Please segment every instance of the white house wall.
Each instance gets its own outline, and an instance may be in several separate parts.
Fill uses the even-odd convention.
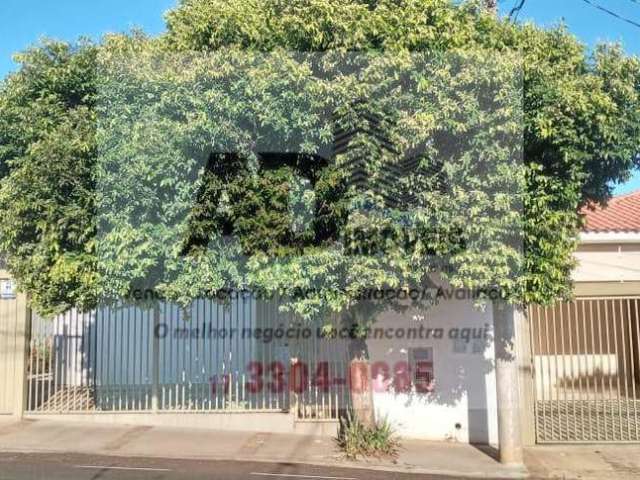
[[[573,273],[572,277],[575,282],[621,282],[640,281],[640,243],[633,244],[617,243],[612,244],[584,244],[579,247],[575,255],[577,266]]]
[[[401,340],[369,340],[368,345],[372,363],[380,361],[393,365],[400,361],[408,361],[409,348],[423,347],[433,347],[435,385],[433,393],[396,393],[390,385],[387,392],[374,392],[374,404],[378,418],[387,418],[402,436],[424,439],[497,444],[497,407],[494,365],[493,326],[492,309],[489,304],[483,312],[475,307],[472,300],[446,300],[426,310],[382,314],[375,327],[391,327],[396,330],[414,328],[422,324],[429,329],[443,329],[443,338]],[[451,337],[466,335],[471,331],[478,332],[483,330],[482,339],[456,340]]]

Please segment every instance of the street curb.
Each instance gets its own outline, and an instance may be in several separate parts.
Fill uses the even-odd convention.
[[[212,455],[203,456],[195,455],[188,456],[180,455],[158,455],[111,451],[107,453],[100,451],[67,450],[40,448],[23,449],[19,448],[0,448],[0,453],[11,453],[28,454],[32,453],[93,455],[103,457],[126,458],[138,458],[182,460],[209,461],[256,462],[254,463],[309,465],[314,466],[377,471],[412,474],[433,475],[458,479],[470,478],[475,479],[485,478],[511,480],[529,478],[529,473],[525,467],[501,467],[511,470],[507,472],[494,471],[488,472],[464,472],[453,470],[426,469],[417,467],[397,465],[393,466],[369,464],[365,463],[343,462],[328,458],[324,461],[314,460],[307,461],[282,459],[277,460],[256,458],[255,456],[243,456],[239,455],[223,457]]]

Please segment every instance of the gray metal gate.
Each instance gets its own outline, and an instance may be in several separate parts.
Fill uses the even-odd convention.
[[[550,307],[533,306],[529,308],[535,393],[535,411],[537,442],[542,443],[571,442],[640,442],[640,297],[581,298],[571,302],[558,303]]]
[[[284,387],[270,389],[259,370],[264,365],[284,362],[280,340],[261,341],[254,336],[265,320],[256,314],[256,302],[248,297],[239,297],[227,302],[219,302],[209,299],[196,300],[187,310],[166,302],[156,302],[155,306],[120,305],[102,307],[84,314],[73,309],[52,319],[33,317],[28,370],[28,413],[129,412],[169,411],[178,412],[205,411],[281,411],[289,409],[288,392]]]
[[[248,294],[223,303],[210,299],[195,300],[187,310],[166,302],[159,302],[154,306],[123,305],[102,307],[86,313],[71,310],[52,319],[33,317],[28,366],[28,413],[35,414],[106,412],[233,412],[262,411],[281,412],[295,409],[299,420],[335,420],[345,411],[348,398],[346,341],[337,339],[320,339],[316,328],[287,313],[279,312],[277,301],[257,301]]]

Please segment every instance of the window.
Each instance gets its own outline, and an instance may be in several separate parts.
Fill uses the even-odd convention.
[[[433,348],[413,348],[409,350],[409,364],[412,377],[412,381],[417,393],[427,393],[433,391],[434,387]]]

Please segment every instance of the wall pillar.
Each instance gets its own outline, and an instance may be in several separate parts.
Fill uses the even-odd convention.
[[[27,407],[28,389],[27,377],[28,373],[28,361],[31,326],[31,314],[27,301],[26,295],[20,294],[15,295],[10,294],[0,299],[0,415],[13,417],[18,419],[22,418]],[[11,275],[0,267],[0,280],[5,281],[11,281]]]
[[[519,361],[517,357],[516,329],[517,319],[523,313],[520,308],[496,302],[494,308],[495,356],[498,420],[499,453],[500,463],[518,465],[523,465],[523,450],[521,416]]]
[[[28,383],[27,379],[28,371],[27,365],[30,352],[29,350],[31,331],[31,311],[28,305],[26,294],[18,294],[16,300],[16,310],[17,316],[16,320],[15,362],[15,394],[13,416],[18,419],[22,419],[28,407],[27,403],[28,395]]]
[[[517,311],[518,314],[514,317],[515,325],[515,333],[517,349],[517,360],[519,372],[520,386],[520,410],[522,437],[523,446],[527,447],[536,445],[535,414],[535,399],[534,384],[535,380],[531,333],[531,321],[529,317],[529,313],[527,309]]]

